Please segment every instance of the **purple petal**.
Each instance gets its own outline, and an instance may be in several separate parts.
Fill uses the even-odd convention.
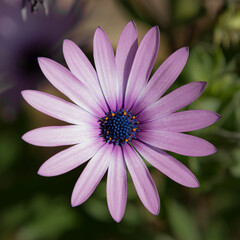
[[[116,159],[112,159],[112,153],[114,146],[113,144],[105,144],[94,156],[89,162],[83,171],[76,183],[72,194],[71,202],[73,207],[77,206],[81,204],[88,199],[95,189],[104,175],[109,165],[111,160],[115,160]]]
[[[157,101],[166,91],[173,83],[177,78],[183,69],[187,61],[189,53],[188,47],[184,47],[176,51],[164,61],[154,74],[150,80],[147,85],[143,90],[136,102],[132,110],[137,113],[141,112],[144,109],[151,104]]]
[[[31,106],[44,113],[50,116],[69,123],[76,124],[96,126],[96,127],[99,125],[98,120],[98,118],[97,118],[88,112],[76,105],[49,94],[43,92],[31,90],[26,90],[21,92],[24,98]]]
[[[64,57],[67,63],[69,68],[74,75],[86,85],[89,85],[95,88],[97,88],[96,84],[98,83],[97,75],[96,74],[95,70],[92,65],[88,59],[82,51],[75,43],[70,40],[64,40],[63,45],[63,49]]]
[[[75,145],[60,152],[56,154],[46,161],[40,168],[38,172],[39,175],[46,176],[56,176],[67,172],[77,167],[82,164],[88,160],[101,148],[104,143],[99,138],[97,139],[93,139],[87,142],[85,142]]]
[[[133,145],[142,156],[153,166],[173,180],[178,183],[185,186],[194,188],[199,187],[199,183],[195,176],[193,175],[191,171],[180,162],[179,161],[168,154],[160,150],[160,149],[148,146],[138,141],[133,141]]]
[[[123,156],[122,149],[119,147],[115,147],[113,151],[113,158],[114,158],[110,163],[108,171],[107,182],[107,197],[108,207],[111,214],[113,218],[116,222],[120,222],[124,214],[126,206],[127,198],[127,182],[126,165]]]
[[[116,62],[118,74],[119,87],[118,102],[118,108],[121,109],[122,107],[124,95],[130,71],[132,67],[133,62],[138,46],[138,36],[135,24],[132,20],[131,22],[130,22],[126,25],[121,34],[119,40],[117,47],[116,54]]]
[[[137,138],[144,142],[159,148],[177,153],[182,155],[189,156],[205,156],[210,155],[216,152],[217,151],[215,147],[210,143],[203,139],[193,136],[181,133],[172,132],[164,131],[147,131],[143,132],[138,132],[137,134]]]
[[[92,65],[88,59],[79,47],[73,42],[69,40],[64,40],[63,47],[63,51],[65,59],[69,68],[74,75],[87,86],[89,87],[89,88],[97,98],[99,102],[100,102],[103,109],[107,112],[108,112],[108,108],[100,87],[96,72]]]
[[[55,126],[43,127],[32,130],[24,134],[22,137],[23,140],[31,144],[38,146],[45,146],[50,147],[59,146],[70,145],[91,140],[93,138],[97,138],[100,134],[100,130],[97,128],[87,127],[89,126],[68,125],[70,126]]]
[[[39,64],[42,71],[48,80],[60,91],[64,94],[70,99],[78,105],[84,109],[98,116],[104,115],[104,112],[101,107],[97,101],[93,96],[87,87],[69,71],[65,68],[56,62],[50,59],[46,58],[38,58]]]
[[[95,32],[94,39],[94,43],[93,47],[94,53],[94,59],[97,72],[101,87],[102,87],[103,92],[111,110],[115,111],[117,106],[115,105],[117,104],[118,84],[116,65],[114,53],[110,42],[105,32],[99,27],[98,27]]]
[[[154,120],[160,118],[176,111],[188,105],[198,98],[202,93],[204,90],[206,86],[206,82],[192,82],[178,88],[162,98],[160,100],[153,104],[148,107],[139,114],[138,119],[140,121],[145,122]]]
[[[124,157],[130,174],[139,197],[144,205],[151,213],[156,215],[159,213],[160,207],[160,202],[158,192],[156,188],[155,184],[146,166],[143,161],[134,149],[129,145],[125,144],[123,148],[124,152]]]
[[[189,111],[185,111],[173,113],[163,117],[164,118],[157,119],[149,122],[143,123],[140,126],[140,130],[161,130],[175,132],[185,132],[192,131],[207,127],[208,126],[214,123],[218,120],[220,119],[220,115],[214,112],[205,110],[187,110]]]
[[[146,85],[153,67],[157,54],[159,46],[160,40],[160,33],[158,27],[154,27],[149,30],[142,40],[136,53],[132,67],[127,84],[125,100],[124,107],[129,110],[137,99],[143,87]]]

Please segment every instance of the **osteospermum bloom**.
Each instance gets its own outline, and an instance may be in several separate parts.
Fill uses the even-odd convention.
[[[146,159],[149,163],[178,183],[188,187],[198,187],[199,183],[191,171],[180,162],[162,150],[170,151],[187,156],[206,156],[216,152],[216,148],[210,143],[200,138],[182,133],[206,127],[219,120],[219,115],[213,112],[204,110],[194,110],[175,112],[189,104],[199,97],[206,86],[206,82],[192,82],[181,87],[162,97],[165,92],[176,79],[182,70],[188,58],[188,48],[184,47],[173,53],[157,70],[149,80],[159,47],[160,35],[158,27],[154,27],[148,31],[138,47],[138,40],[137,31],[134,23],[130,22],[125,27],[120,37],[115,56],[110,42],[106,34],[101,28],[97,28],[94,37],[94,43],[93,48],[96,71],[82,51],[71,40],[65,40],[63,44],[63,53],[70,71],[52,60],[45,58],[39,58],[39,65],[46,78],[59,90],[69,98],[73,103],[68,102],[51,95],[42,92],[27,90],[22,92],[23,96],[28,103],[43,113],[72,124],[64,126],[51,126],[39,128],[26,133],[23,138],[26,142],[39,146],[51,146],[74,145],[58,153],[49,159],[40,167],[38,174],[45,176],[55,176],[69,171],[89,160],[85,168],[77,181],[73,191],[71,200],[72,206],[78,206],[90,197],[107,170],[107,203],[112,216],[118,223],[122,218],[125,210],[127,198],[127,168],[130,174],[138,195],[145,207],[153,214],[158,214],[160,209],[160,202],[158,192],[153,180],[142,158]]]

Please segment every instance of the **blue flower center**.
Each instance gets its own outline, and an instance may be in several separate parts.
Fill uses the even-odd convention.
[[[138,127],[139,123],[136,118],[137,117],[133,115],[129,112],[126,110],[122,109],[114,112],[112,111],[106,114],[106,116],[100,120],[100,126],[101,132],[100,136],[104,138],[106,142],[111,143],[122,146],[122,145],[131,141],[131,140],[136,138],[136,134],[139,130]]]

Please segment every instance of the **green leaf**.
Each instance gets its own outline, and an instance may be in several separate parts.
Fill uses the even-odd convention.
[[[26,208],[32,216],[20,229],[17,235],[17,239],[22,240],[31,240],[50,239],[57,238],[61,235],[68,230],[73,228],[76,224],[76,216],[74,210],[69,206],[68,206],[64,200],[56,198],[54,199],[49,199],[44,196],[38,196],[32,201],[30,206],[26,207]]]
[[[0,138],[0,150],[1,154],[0,169],[0,174],[4,173],[5,172],[11,168],[18,159],[18,157],[17,157],[20,151],[19,140],[13,134],[9,133],[8,134],[4,133],[3,135],[3,132]]]
[[[110,214],[107,207],[106,200],[98,199],[91,197],[93,198],[88,199],[86,203],[84,205],[84,209],[89,215],[95,219],[102,221],[105,221],[110,220]]]
[[[232,165],[230,169],[231,172],[234,177],[240,178],[240,149],[236,148],[238,149],[234,149],[232,153],[233,155],[233,157],[235,164]]]
[[[210,225],[209,223],[207,230],[206,231],[206,237],[203,239],[208,240],[222,240],[226,239],[226,223],[225,225],[222,221],[216,220],[218,221],[212,221]]]
[[[203,9],[199,0],[184,0],[178,1],[180,0],[176,0],[174,1],[173,2],[173,14],[175,22],[179,24],[180,23],[178,22],[183,23],[196,18],[201,14]]]
[[[204,46],[199,45],[192,49],[191,49],[188,61],[182,75],[184,76],[191,81],[208,81],[211,77],[213,66],[212,58],[211,56],[206,50]]]
[[[169,200],[167,204],[167,213],[170,225],[170,226],[176,237],[180,240],[196,240],[200,239],[200,237],[198,227],[196,223],[196,219],[195,219],[193,214],[183,206],[173,200]]]

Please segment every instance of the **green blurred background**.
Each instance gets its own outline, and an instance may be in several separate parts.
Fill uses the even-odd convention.
[[[1,104],[0,148],[0,240],[45,240],[98,239],[115,240],[126,239],[181,240],[236,240],[240,239],[240,91],[240,2],[236,0],[103,0],[88,0],[82,5],[83,17],[59,39],[58,44],[65,38],[71,39],[81,46],[92,62],[92,38],[96,27],[101,26],[107,33],[115,49],[122,29],[132,18],[136,23],[140,41],[145,33],[154,25],[158,25],[161,32],[161,43],[154,71],[175,50],[187,44],[190,48],[190,55],[185,69],[169,91],[192,81],[205,81],[209,84],[201,97],[186,109],[205,109],[218,112],[222,117],[219,122],[208,128],[194,132],[194,136],[199,136],[212,142],[218,149],[217,153],[208,157],[189,157],[172,154],[193,171],[200,183],[200,189],[190,189],[177,184],[151,166],[149,168],[158,189],[161,201],[161,210],[158,216],[151,215],[144,207],[138,198],[130,178],[128,182],[128,200],[124,219],[119,223],[115,223],[108,212],[106,200],[106,178],[103,179],[92,196],[81,206],[72,209],[70,203],[71,193],[74,185],[84,166],[81,166],[70,172],[54,178],[45,178],[37,175],[38,169],[43,162],[63,148],[42,148],[29,145],[21,140],[21,135],[34,128],[62,123],[44,115],[31,107],[19,97],[20,107],[8,118],[5,107]],[[62,96],[41,76],[41,80],[36,89]],[[51,57],[64,64],[60,47],[55,58],[44,52],[44,56]],[[60,1],[64,9],[70,1]],[[4,77],[0,74],[0,84]]]

